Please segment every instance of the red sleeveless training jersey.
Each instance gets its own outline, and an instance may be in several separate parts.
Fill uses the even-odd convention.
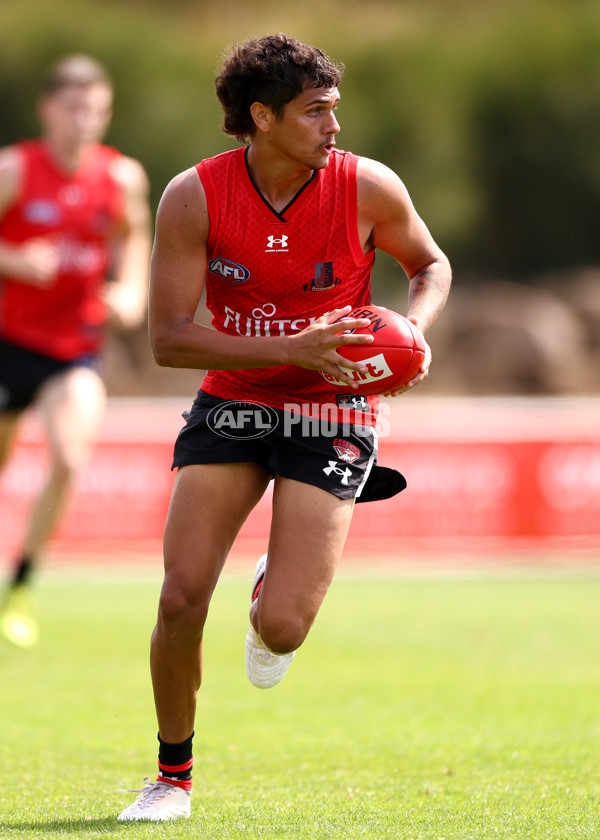
[[[9,342],[55,358],[69,360],[84,354],[98,351],[102,342],[105,310],[101,294],[109,266],[109,246],[116,222],[122,215],[121,190],[110,174],[111,165],[119,154],[116,150],[100,145],[89,146],[78,170],[73,175],[62,171],[53,160],[43,142],[37,140],[20,143],[18,147],[24,162],[21,188],[16,200],[0,221],[0,239],[17,245],[33,238],[47,238],[58,243],[60,256],[59,276],[51,287],[43,289],[4,276],[0,277],[0,336]]]
[[[210,223],[206,285],[206,299],[214,327],[222,332],[244,336],[273,336],[298,332],[326,312],[345,305],[360,306],[370,303],[370,281],[375,252],[363,253],[358,236],[356,170],[358,158],[351,153],[334,150],[326,168],[315,171],[311,179],[283,211],[278,213],[266,202],[252,181],[246,162],[246,149],[240,148],[203,161],[196,167],[206,193]],[[304,414],[318,414],[319,407],[311,404],[337,404],[345,391],[326,382],[317,371],[287,365],[267,368],[208,372],[202,383],[202,389],[219,398],[256,401],[281,409],[291,405]],[[368,397],[371,423],[379,398]],[[363,414],[357,422],[369,421]]]

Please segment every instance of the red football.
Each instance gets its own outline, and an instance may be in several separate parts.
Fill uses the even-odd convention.
[[[412,380],[419,370],[425,357],[425,340],[418,328],[400,314],[384,307],[369,305],[351,310],[347,318],[369,318],[369,326],[351,331],[358,334],[372,334],[375,341],[367,345],[344,345],[337,348],[339,354],[351,360],[364,363],[368,370],[363,373],[357,371],[349,372],[358,384],[358,389],[352,389],[353,393],[364,395],[377,395],[398,389]],[[332,374],[320,371],[324,379],[337,387],[348,388],[347,384]]]

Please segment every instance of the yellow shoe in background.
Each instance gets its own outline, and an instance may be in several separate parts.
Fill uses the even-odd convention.
[[[17,586],[8,590],[5,600],[0,610],[0,627],[7,640],[16,646],[23,648],[31,647],[37,642],[39,633],[37,622],[33,615],[29,590],[24,586]]]

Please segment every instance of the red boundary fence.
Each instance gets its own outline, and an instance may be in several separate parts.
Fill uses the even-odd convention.
[[[381,406],[379,462],[399,469],[408,479],[408,489],[394,499],[357,506],[348,542],[348,553],[360,554],[384,544],[388,555],[418,546],[437,551],[473,546],[554,545],[559,550],[580,547],[600,558],[600,400],[432,399],[412,395]],[[173,480],[170,465],[173,441],[182,423],[181,410],[188,405],[185,399],[156,401],[111,401],[102,437],[87,468],[81,474],[67,513],[51,545],[57,551],[133,552],[158,551]],[[6,556],[18,546],[32,494],[43,479],[46,451],[35,416],[22,426],[13,455],[0,483],[0,550]],[[270,512],[269,493],[255,509],[240,534],[240,542],[257,547],[266,543]]]

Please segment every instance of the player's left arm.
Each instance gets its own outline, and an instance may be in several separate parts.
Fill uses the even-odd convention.
[[[435,322],[443,309],[449,293],[452,277],[449,260],[436,243],[424,222],[419,216],[403,183],[395,173],[383,164],[361,157],[358,166],[358,210],[359,232],[364,250],[374,246],[386,252],[400,264],[409,280],[408,297],[406,316],[425,335]],[[393,395],[401,393],[417,384],[427,376],[431,359],[431,350],[427,344],[427,352],[422,368],[414,379],[403,389],[393,392]]]
[[[151,243],[151,213],[149,203],[149,183],[145,171],[139,162],[129,157],[121,157],[115,162],[112,174],[122,190],[123,208],[123,220],[114,243],[114,278],[106,287],[105,297],[110,321],[120,327],[130,329],[140,325],[145,318],[147,305]]]

